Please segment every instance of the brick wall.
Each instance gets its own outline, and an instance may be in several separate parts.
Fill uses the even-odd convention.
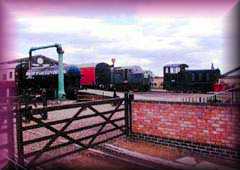
[[[240,147],[240,120],[239,107],[226,105],[225,106],[219,105],[196,104],[182,103],[173,103],[150,101],[134,101],[132,107],[132,129],[133,133],[145,134],[147,136],[153,136],[163,138],[171,139],[181,141],[188,141],[199,144],[203,144],[226,148],[230,148],[235,150]]]

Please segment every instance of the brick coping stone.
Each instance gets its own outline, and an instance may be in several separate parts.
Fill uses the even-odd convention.
[[[141,99],[137,99],[132,102],[137,102],[152,103],[167,104],[178,104],[193,105],[200,106],[198,105],[203,106],[214,106],[229,107],[239,107],[240,109],[240,105],[235,103],[232,104],[228,103],[207,103],[191,102],[185,102],[181,101],[183,102],[175,101],[162,101],[147,99],[148,100],[143,99],[145,100]]]

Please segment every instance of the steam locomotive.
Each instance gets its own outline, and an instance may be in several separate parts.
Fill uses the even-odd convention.
[[[214,85],[218,80],[220,76],[220,70],[218,69],[210,68],[212,69],[196,70],[191,70],[185,69],[189,66],[186,64],[172,64],[164,66],[163,70],[164,74],[163,88],[167,90],[178,92],[201,92],[205,93],[211,91],[213,91],[213,87]]]

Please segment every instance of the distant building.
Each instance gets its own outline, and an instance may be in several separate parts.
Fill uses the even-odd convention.
[[[233,88],[240,87],[240,66],[223,74],[221,76],[219,81],[224,84],[229,88]]]
[[[161,89],[163,89],[163,77],[157,76],[156,75],[153,79],[153,81],[152,88]]]
[[[18,64],[23,63],[28,63],[29,59],[27,56],[26,58],[22,58],[13,60],[5,61],[0,63],[0,96],[4,97],[9,96],[13,96],[15,93],[15,69]],[[35,66],[46,66],[58,64],[58,61],[55,60],[42,55],[37,55],[32,57],[32,65]]]
[[[16,64],[12,63],[10,63],[6,64],[0,65],[0,96],[4,97],[6,96],[10,96],[14,95],[15,89],[15,68]]]

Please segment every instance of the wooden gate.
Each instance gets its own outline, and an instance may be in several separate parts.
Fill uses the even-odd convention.
[[[73,154],[86,149],[91,148],[123,135],[128,135],[131,130],[130,116],[131,104],[131,100],[128,93],[126,93],[124,98],[116,98],[94,101],[83,102],[38,108],[24,107],[19,105],[18,111],[16,115],[17,139],[18,159],[18,163],[27,168],[36,167],[68,155]],[[41,115],[43,112],[48,113],[48,119],[46,120],[42,119]]]
[[[0,97],[0,169],[4,167],[9,162],[13,162],[15,161],[14,157],[15,159],[14,153],[15,155],[14,146],[14,116],[11,111],[10,111],[12,107],[11,108],[12,102],[12,98],[8,97]]]

